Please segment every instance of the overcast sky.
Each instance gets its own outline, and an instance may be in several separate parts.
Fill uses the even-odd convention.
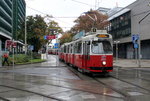
[[[52,15],[53,16],[57,18],[53,19],[50,20],[54,20],[59,23],[60,27],[62,27],[64,31],[65,31],[69,29],[74,25],[73,21],[77,18],[74,17],[79,17],[82,13],[88,11],[92,8],[93,9],[100,7],[113,8],[117,6],[118,5],[120,7],[124,7],[137,0],[25,0],[27,5],[27,16],[30,15],[41,14],[39,15],[45,16],[44,14]],[[72,17],[70,18],[64,18],[66,17]],[[95,5],[96,3],[96,7]]]

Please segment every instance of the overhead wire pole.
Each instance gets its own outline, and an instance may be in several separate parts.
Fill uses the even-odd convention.
[[[13,64],[13,70],[14,68],[14,47],[13,49],[12,44],[14,41],[14,34],[13,36],[14,32],[14,13],[12,13],[12,41],[11,46],[13,58],[13,62],[12,66]],[[14,0],[12,0],[12,11],[14,11]],[[5,51],[6,51],[6,50],[5,49]]]
[[[27,54],[27,29],[26,16],[26,11],[25,13],[25,54]]]

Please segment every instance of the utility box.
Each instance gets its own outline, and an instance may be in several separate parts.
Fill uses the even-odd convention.
[[[41,59],[47,59],[46,54],[41,54]]]

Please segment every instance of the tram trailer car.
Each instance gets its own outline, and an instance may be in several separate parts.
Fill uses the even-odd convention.
[[[113,59],[112,42],[112,36],[110,34],[106,33],[98,33],[98,32],[95,34],[89,35],[81,38],[72,42],[64,44],[60,49],[61,49],[60,51],[61,55],[59,55],[59,58],[64,61],[66,62],[64,63],[70,64],[78,68],[79,71],[82,72],[103,73],[101,72],[106,73],[113,71]]]
[[[49,54],[57,55],[58,53],[58,49],[49,49],[48,51],[48,55]]]
[[[60,61],[64,61],[64,45],[62,45],[59,49],[58,53],[59,59]]]

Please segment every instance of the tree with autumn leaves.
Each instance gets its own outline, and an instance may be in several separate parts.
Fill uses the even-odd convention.
[[[69,32],[64,33],[60,39],[59,38],[60,42],[61,45],[68,42],[71,42],[73,37],[73,34],[68,31]]]
[[[107,24],[108,25],[109,22],[107,21],[108,17],[107,15],[102,13],[95,10],[91,10],[89,11],[84,13],[84,15],[82,15],[75,20],[74,22],[76,23],[74,27],[71,29],[73,32],[77,32],[85,30],[83,31],[87,32],[91,31],[91,27],[92,29],[93,27],[98,29],[99,30],[104,30],[104,28]]]
[[[70,31],[64,34],[60,39],[61,44],[72,41],[73,36],[77,34],[79,32],[85,30],[83,31],[87,32],[91,31],[92,28],[97,28],[99,30],[104,30],[104,27],[108,25],[109,22],[107,21],[108,17],[106,14],[103,14],[99,12],[94,10],[91,10],[87,12],[83,15],[82,15],[79,17],[73,22],[77,23],[72,27]]]

